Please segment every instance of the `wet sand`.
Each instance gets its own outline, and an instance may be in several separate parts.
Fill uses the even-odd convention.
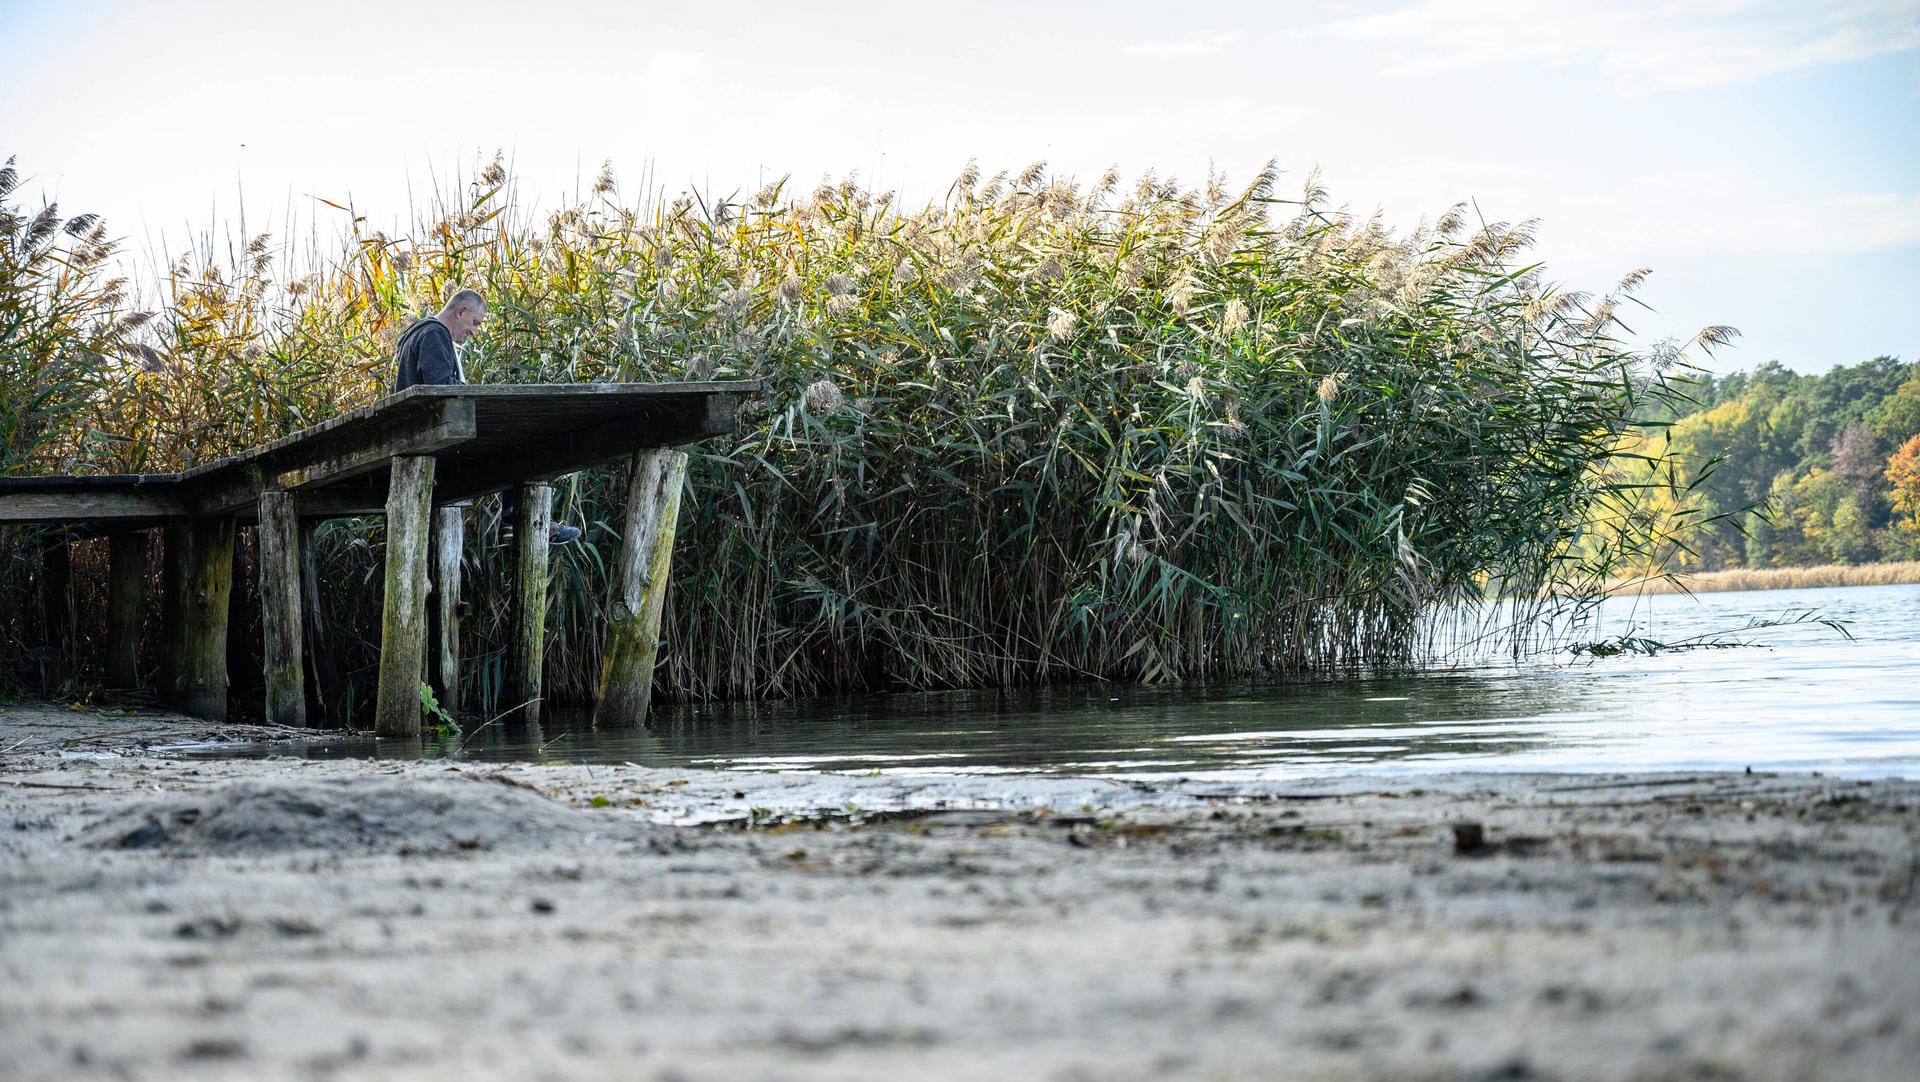
[[[780,775],[434,762],[191,761],[164,748],[189,739],[254,739],[262,731],[154,715],[114,718],[17,703],[0,705],[0,1078],[629,1079],[1912,1079],[1920,1047],[1920,783],[1794,775],[1457,775],[1264,783]]]

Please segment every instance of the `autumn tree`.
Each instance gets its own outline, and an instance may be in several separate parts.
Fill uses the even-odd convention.
[[[1890,530],[1890,546],[1900,550],[1894,554],[1912,558],[1920,558],[1920,435],[1915,435],[1899,448],[1889,460],[1885,474],[1891,488],[1892,522]]]

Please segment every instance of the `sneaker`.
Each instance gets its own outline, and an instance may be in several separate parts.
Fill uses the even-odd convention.
[[[582,531],[576,527],[564,524],[556,524],[551,527],[549,538],[550,545],[557,545],[566,544],[574,541],[582,536]]]

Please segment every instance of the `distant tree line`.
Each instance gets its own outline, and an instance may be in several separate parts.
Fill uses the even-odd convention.
[[[1681,566],[1707,570],[1863,563],[1920,558],[1920,364],[1884,355],[1856,365],[1837,367],[1822,375],[1802,375],[1773,360],[1750,372],[1703,377],[1692,396],[1695,410],[1663,418],[1671,423],[1657,439],[1675,454],[1667,463],[1684,463],[1689,475],[1682,479],[1698,499],[1698,514],[1677,513],[1674,556]]]

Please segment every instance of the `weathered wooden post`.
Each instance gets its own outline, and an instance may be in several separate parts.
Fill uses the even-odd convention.
[[[65,682],[74,661],[74,626],[71,593],[71,554],[68,541],[63,537],[42,545],[40,554],[41,570],[40,582],[43,619],[50,654],[40,668],[43,693],[57,693]]]
[[[431,456],[396,456],[392,462],[386,509],[387,540],[381,650],[375,713],[375,732],[381,736],[418,736],[421,730],[422,707],[419,692],[425,648],[431,500],[435,462]]]
[[[334,660],[324,647],[330,640],[320,592],[318,568],[314,545],[314,526],[302,523],[299,554],[304,616],[304,644],[307,654],[310,716],[323,726],[345,728],[347,720],[330,707],[326,697],[328,690],[339,685]]]
[[[235,522],[231,561],[228,618],[226,624],[226,645],[227,699],[230,707],[237,695],[251,699],[254,689],[264,690],[261,681],[264,674],[252,666],[250,590],[257,590],[257,582],[251,582],[244,533]]]
[[[188,529],[185,522],[175,521],[168,524],[163,531],[160,627],[163,634],[157,690],[162,701],[171,701],[175,691],[180,653],[180,631],[184,621],[184,604],[188,541]]]
[[[225,720],[227,709],[228,671],[227,637],[236,524],[229,518],[198,518],[168,532],[168,559],[173,595],[167,607],[177,615],[178,624],[169,624],[171,644],[167,695],[173,705],[187,714],[214,720]]]
[[[119,689],[134,689],[138,682],[137,667],[143,620],[149,541],[146,532],[123,530],[109,535],[109,575],[105,671],[107,686]]]
[[[511,709],[510,721],[537,722],[542,714],[544,648],[547,607],[552,487],[545,482],[531,482],[520,485],[514,526],[516,551],[510,640],[507,647],[504,696]]]
[[[299,523],[292,496],[283,490],[263,490],[258,499],[258,573],[262,615],[265,706],[266,723],[302,727],[306,726]]]
[[[462,594],[461,565],[464,543],[464,509],[460,506],[446,506],[434,511],[432,586],[433,600],[430,612],[429,683],[442,707],[451,713],[458,710],[460,702],[459,662],[460,608]]]
[[[621,549],[615,571],[615,595],[609,618],[595,726],[637,726],[646,721],[663,611],[668,588],[681,492],[689,456],[673,449],[641,451],[633,456]]]

